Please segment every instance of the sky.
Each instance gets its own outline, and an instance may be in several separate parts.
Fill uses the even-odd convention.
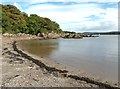
[[[66,31],[84,32],[105,32],[114,31],[118,31],[118,0],[2,0],[0,3],[5,4],[10,4],[14,5],[23,12],[25,12],[29,15],[32,14],[36,14],[42,17],[46,17],[51,19],[51,20],[55,21],[59,24],[60,24],[61,29],[62,29]]]

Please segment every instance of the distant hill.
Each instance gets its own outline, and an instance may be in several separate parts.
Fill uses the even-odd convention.
[[[86,34],[97,35],[120,35],[120,31],[112,31],[110,32],[85,32],[82,34]]]

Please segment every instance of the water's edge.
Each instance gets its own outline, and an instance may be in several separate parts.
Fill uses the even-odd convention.
[[[57,72],[63,76],[64,77],[71,78],[77,80],[86,81],[87,83],[91,83],[97,85],[98,85],[98,86],[103,88],[104,86],[104,88],[113,89],[119,89],[116,87],[111,86],[113,85],[108,84],[98,81],[91,79],[87,77],[81,77],[76,75],[72,75],[68,73],[70,72],[66,70],[63,70],[52,67],[46,65],[39,60],[37,59],[32,58],[34,57],[29,56],[29,54],[26,54],[25,50],[24,53],[20,48],[19,50],[16,44],[16,41],[14,41],[12,45],[13,45],[14,51],[18,52],[20,54],[27,59],[31,61],[40,67],[45,69],[50,73]]]
[[[115,48],[117,45],[116,40],[114,43],[114,37],[111,36],[104,39],[103,37],[96,38],[78,39],[56,39],[42,40],[38,40],[22,41],[21,44],[21,48],[29,53],[37,56],[46,58],[51,61],[51,60],[56,61],[56,62],[72,68],[72,69],[77,70],[84,73],[88,74],[88,76],[93,77],[95,77],[102,81],[108,81],[117,83],[118,82],[117,73],[117,62],[116,51],[119,50]],[[111,38],[112,40],[112,44],[110,44],[111,42]],[[107,44],[109,45],[106,45]]]

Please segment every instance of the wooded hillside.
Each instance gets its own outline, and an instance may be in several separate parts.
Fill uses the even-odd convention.
[[[2,21],[2,33],[9,33],[11,34],[24,33],[36,35],[39,33],[44,33],[46,34],[50,32],[60,33],[63,31],[60,28],[59,24],[54,21],[52,21],[48,18],[44,18],[39,16],[35,14],[31,14],[29,17],[26,13],[22,12],[14,6],[12,5],[0,5],[0,9],[1,7],[2,9],[0,13],[2,13],[2,19],[0,18]]]

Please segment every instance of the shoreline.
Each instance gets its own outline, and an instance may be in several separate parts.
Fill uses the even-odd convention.
[[[58,67],[57,66],[51,67],[51,65],[45,63],[44,58],[38,58],[38,59],[32,55],[32,56],[26,52],[25,52],[20,48],[17,46],[16,41],[17,41],[21,40],[19,36],[19,39],[15,39],[15,41],[13,37],[11,41],[12,42],[10,42],[13,49],[13,51],[15,51],[18,55],[15,56],[20,56],[25,59],[27,59],[27,61],[29,61],[33,63],[37,66],[38,69],[42,70],[42,72],[44,71],[48,74],[55,76],[56,78],[60,78],[59,77],[63,79],[63,80],[68,79],[68,80],[71,79],[73,80],[70,82],[76,81],[77,83],[75,84],[72,85],[74,85],[78,84],[79,87],[79,83],[77,82],[82,82],[80,84],[81,86],[81,84],[85,87],[89,87],[87,86],[92,87],[104,87],[110,89],[117,89],[116,85],[105,83],[100,82],[102,81],[98,81],[94,79],[93,79],[83,76],[79,76],[73,73],[70,73],[70,71],[65,69],[66,68],[61,69]],[[3,48],[3,50],[8,50],[5,48]],[[27,39],[21,39],[24,40],[29,40]],[[8,53],[11,55],[14,55],[12,54]],[[10,38],[5,38],[8,39]]]

